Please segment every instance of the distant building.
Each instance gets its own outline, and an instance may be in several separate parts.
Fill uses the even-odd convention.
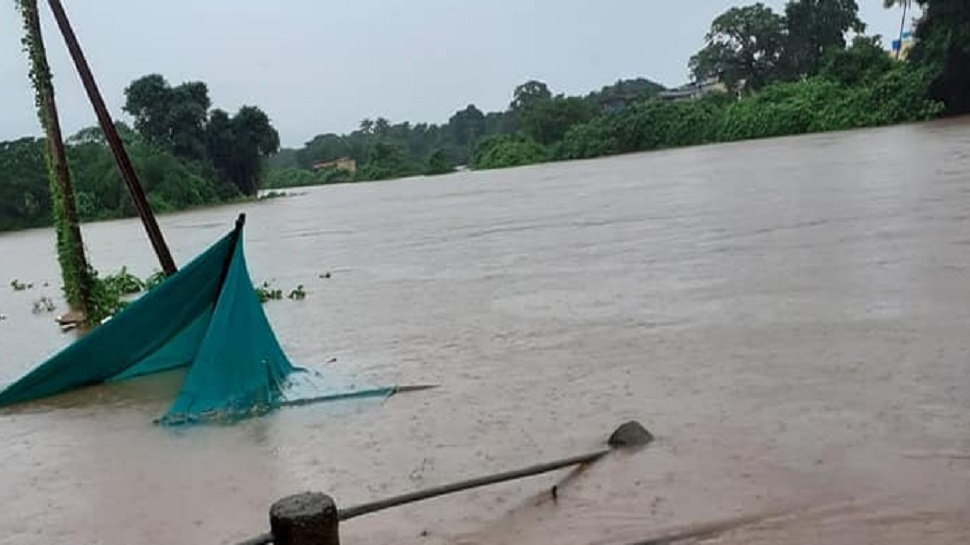
[[[356,173],[357,168],[355,159],[344,157],[342,157],[331,161],[315,163],[312,168],[315,170],[322,170],[332,168],[334,168],[352,173]]]
[[[899,38],[892,40],[891,45],[890,55],[901,60],[906,60],[910,51],[915,44],[915,41],[912,30],[907,30],[902,35],[902,40],[898,39]]]
[[[698,99],[712,92],[728,92],[729,90],[726,84],[721,81],[719,77],[713,77],[702,81],[689,83],[685,85],[659,93],[658,98],[671,101],[694,100]]]

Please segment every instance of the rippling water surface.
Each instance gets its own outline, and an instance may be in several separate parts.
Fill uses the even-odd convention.
[[[252,277],[288,289],[304,283],[307,300],[272,302],[265,309],[293,361],[382,384],[440,383],[439,389],[370,402],[289,409],[238,425],[173,431],[152,426],[179,387],[178,373],[77,392],[0,413],[0,544],[222,544],[266,531],[268,506],[281,496],[305,490],[327,491],[344,505],[595,449],[623,420],[640,419],[659,439],[645,451],[609,457],[574,475],[566,471],[403,507],[350,521],[341,528],[346,543],[578,544],[629,543],[663,537],[728,544],[818,543],[955,544],[970,540],[970,268],[970,124],[954,122],[736,144],[424,179],[307,189],[301,196],[162,217],[159,222],[181,264],[231,229],[237,212],[248,212],[246,249]],[[31,301],[56,292],[52,232],[41,230],[0,235],[0,384],[11,382],[71,339],[56,330],[50,314],[32,315]],[[93,263],[103,271],[126,265],[145,276],[155,267],[149,244],[138,222],[120,221],[84,226]],[[14,292],[8,284],[14,278],[35,283],[33,290]],[[557,502],[548,493],[559,482]]]

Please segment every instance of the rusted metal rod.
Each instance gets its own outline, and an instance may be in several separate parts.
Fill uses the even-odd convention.
[[[423,500],[476,488],[537,475],[576,465],[591,463],[611,452],[610,448],[548,463],[538,464],[525,468],[426,489],[352,507],[338,510],[338,518],[342,521],[394,507]]]
[[[398,386],[387,388],[380,388],[343,393],[332,394],[305,399],[300,399],[280,402],[282,407],[294,407],[324,402],[337,401],[351,399],[373,397],[389,397],[401,393],[406,393],[438,388],[440,385],[429,384],[427,385],[412,385]]]
[[[653,441],[653,435],[636,421],[630,421],[618,427],[608,439],[609,448],[581,455],[510,471],[401,495],[344,509],[337,509],[333,499],[323,494],[305,493],[285,498],[277,502],[271,510],[271,532],[257,536],[238,545],[339,545],[339,522],[397,506],[479,487],[541,474],[571,466],[591,463],[616,450],[630,450],[642,447]]]
[[[145,196],[144,192],[107,109],[99,90],[60,0],[47,0],[64,39],[109,145],[115,157],[117,165],[128,188],[139,215],[165,274],[170,275],[176,272],[176,266]]]
[[[571,466],[591,463],[616,450],[641,447],[647,445],[655,438],[639,422],[631,421],[620,426],[608,439],[608,448],[551,462],[538,464],[524,468],[426,489],[352,507],[338,510],[338,518],[342,521],[397,506],[480,487],[542,474]]]

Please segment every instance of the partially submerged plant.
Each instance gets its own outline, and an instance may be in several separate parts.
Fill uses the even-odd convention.
[[[265,303],[271,300],[281,300],[283,296],[282,290],[272,288],[268,281],[264,281],[262,285],[254,287],[257,295],[262,303]]]
[[[44,296],[38,300],[33,303],[33,307],[32,311],[35,315],[43,312],[51,312],[55,310],[56,306],[54,302],[48,296]]]
[[[293,290],[289,293],[288,298],[294,300],[303,300],[306,296],[306,292],[304,291],[304,287],[301,283],[297,288]]]
[[[33,288],[33,283],[23,283],[18,280],[19,279],[15,279],[11,281],[10,285],[14,291],[22,291]]]

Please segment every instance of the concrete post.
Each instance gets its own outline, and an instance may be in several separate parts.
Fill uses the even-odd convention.
[[[275,502],[270,509],[271,531],[274,545],[339,545],[339,521],[337,508],[333,499],[325,494],[308,492],[287,497]]]

